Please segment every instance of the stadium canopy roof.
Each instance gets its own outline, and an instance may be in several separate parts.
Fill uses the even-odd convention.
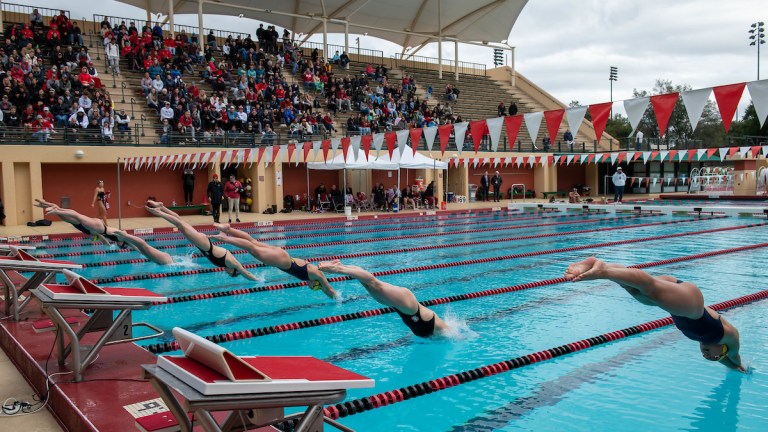
[[[325,32],[340,33],[365,33],[397,44],[404,48],[419,47],[439,40],[482,44],[506,42],[513,26],[528,0],[295,0],[117,0],[145,10],[150,13],[160,13],[164,15],[187,14],[238,16],[239,15],[288,29],[295,34],[304,34],[304,38]],[[172,13],[169,2],[173,4]]]

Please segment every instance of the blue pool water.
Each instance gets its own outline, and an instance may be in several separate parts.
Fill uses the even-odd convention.
[[[417,431],[610,430],[633,431],[664,430],[764,430],[768,422],[768,361],[762,353],[768,348],[768,300],[728,310],[723,315],[741,331],[743,357],[754,371],[746,376],[701,359],[697,345],[672,328],[657,330],[340,419],[341,423],[360,431]],[[617,285],[604,281],[560,284],[434,306],[433,310],[462,329],[455,338],[427,340],[414,337],[394,313],[225,343],[226,348],[239,355],[311,355],[376,379],[376,388],[349,391],[349,400],[416,384],[665,317],[661,310],[639,304]],[[507,212],[423,223],[381,224],[378,232],[358,234],[354,226],[329,228],[318,222],[317,230],[261,234],[268,237],[298,235],[302,237],[269,242],[276,245],[307,245],[290,253],[302,258],[506,238],[501,242],[345,259],[348,263],[379,271],[499,256],[749,224],[764,220],[731,218],[632,228],[639,224],[688,219],[682,216],[610,220],[604,215],[523,220]],[[560,277],[569,263],[592,255],[626,265],[679,257],[766,241],[767,226],[673,238],[398,274],[382,277],[386,282],[410,288],[420,300],[424,300]],[[177,325],[206,336],[380,308],[357,282],[348,281],[333,284],[343,295],[343,302],[335,302],[304,287],[157,306],[135,314],[134,321],[147,321],[168,330]],[[700,285],[708,305],[765,289],[763,276],[768,249],[758,249],[651,268],[653,274],[671,274]],[[117,286],[141,286],[169,296],[185,295],[293,282],[283,271],[260,267],[253,272],[265,282],[256,283],[212,273],[111,284]],[[97,266],[101,260],[136,258],[138,253],[106,255],[84,255],[74,260],[95,265],[82,271],[87,278],[175,271],[151,264]],[[514,227],[576,220],[580,223],[448,235],[470,229]],[[429,237],[365,243],[366,239],[431,232]],[[623,226],[620,230],[567,235],[569,231]],[[209,262],[189,257],[186,267],[210,268]],[[519,236],[562,232],[556,237],[517,240]],[[323,246],[323,241],[356,240],[354,244]],[[157,242],[147,238],[151,245],[183,244],[182,239]],[[170,250],[179,257],[195,250],[191,247]],[[100,249],[86,244],[72,249],[86,252]],[[244,263],[256,262],[250,255],[236,255]],[[170,340],[142,341],[142,345]],[[442,226],[460,222],[463,226]]]

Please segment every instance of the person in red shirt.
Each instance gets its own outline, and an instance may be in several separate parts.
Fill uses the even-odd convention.
[[[236,215],[236,222],[240,222],[239,215],[239,209],[240,193],[242,189],[242,184],[236,179],[235,175],[230,175],[229,180],[225,185],[224,189],[224,193],[228,200],[228,206],[229,222],[232,223],[232,213],[234,208]]]
[[[53,47],[57,45],[61,44],[61,34],[58,29],[58,25],[52,25],[49,30],[46,37],[49,46]]]
[[[282,102],[284,100],[285,96],[285,91],[282,86],[278,86],[278,87],[275,91],[275,95],[278,100],[278,101]]]
[[[195,140],[195,132],[193,126],[192,128],[193,120],[191,114],[188,109],[180,118],[178,123],[178,127],[179,133],[183,135],[187,133],[187,132],[191,133],[192,139]]]
[[[34,38],[34,34],[31,28],[26,24],[25,23],[21,31],[21,37],[22,39],[31,41]]]
[[[170,33],[168,33],[166,38],[163,42],[163,44],[169,51],[172,55],[175,55],[176,51],[176,45],[177,47],[176,41],[172,38]]]
[[[42,143],[49,141],[50,134],[53,130],[53,127],[50,121],[46,120],[42,115],[38,115],[35,122],[31,125],[33,133],[32,134],[32,138],[37,140]]]

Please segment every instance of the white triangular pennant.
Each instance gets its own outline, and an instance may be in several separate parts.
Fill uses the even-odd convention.
[[[662,162],[667,158],[669,151],[660,151],[659,154],[660,154],[659,161]]]
[[[401,159],[406,147],[407,141],[409,137],[410,131],[411,130],[406,129],[397,131],[396,130],[397,146],[399,153]]]
[[[627,114],[628,120],[632,128],[630,135],[633,135],[646,110],[649,103],[649,97],[637,97],[639,98],[629,99],[624,101],[624,107]]]
[[[232,154],[232,150],[226,150],[224,154],[223,158],[221,162],[224,164],[224,168],[226,169],[230,163],[231,161]]]
[[[519,156],[515,158],[515,163],[518,168],[524,163],[523,157]]]
[[[642,157],[645,164],[647,164],[648,160],[650,159],[651,153],[652,152],[643,152],[643,153]]]
[[[358,155],[360,147],[361,141],[361,136],[359,135],[355,135],[351,137],[350,138],[351,148],[353,149],[353,153],[354,161],[358,161]]]
[[[341,140],[340,138],[332,138],[331,141],[331,146],[332,152],[331,159],[334,159],[336,156],[337,150],[340,146]]]
[[[753,81],[746,84],[749,91],[759,122],[761,128],[762,128],[768,116],[768,80],[762,80],[758,81]]]
[[[582,165],[587,162],[588,158],[588,156],[587,154],[583,154],[581,155],[580,156],[580,164],[582,164]]]
[[[683,161],[683,159],[687,156],[688,152],[683,150],[680,150],[677,155],[678,161]]]
[[[469,123],[467,122],[462,122],[454,124],[454,129],[456,148],[457,146],[458,153],[461,153],[463,146],[465,138],[467,128]]]
[[[702,157],[706,154],[707,150],[708,149],[697,149],[697,160],[701,160]]]
[[[618,152],[612,152],[610,156],[612,166],[614,163],[615,165],[619,154]]]
[[[508,156],[504,158],[504,167],[506,167],[511,164],[511,157]]]
[[[729,148],[725,147],[727,148],[722,148],[718,149],[721,160],[722,161],[724,160],[727,155],[729,151]]]
[[[535,150],[539,148],[536,145],[536,140],[542,119],[543,119],[543,112],[524,113],[524,120]]]
[[[423,132],[426,143],[427,149],[431,152],[438,130],[437,125],[432,127],[427,127],[423,129]]]
[[[746,146],[743,146],[739,148],[739,153],[742,158],[745,157],[746,153],[750,150],[750,147]]]
[[[531,167],[535,166],[536,161],[535,160],[535,156],[532,156],[532,155],[528,157],[528,165]]]
[[[568,124],[570,130],[575,138],[579,129],[583,122],[588,106],[578,106],[576,107],[572,107],[565,110],[566,117]]]
[[[265,166],[268,166],[270,162],[271,163],[274,150],[273,147],[275,146],[267,146],[264,153],[263,160],[265,164]]]
[[[575,156],[576,155],[571,154],[569,155],[567,155],[566,161],[566,165],[570,165],[573,160]]]
[[[280,164],[284,161],[287,156],[288,146],[288,144],[283,144],[281,145],[280,146],[280,150],[278,155],[278,159],[277,163]],[[287,160],[288,163],[290,163],[290,160]]]
[[[373,141],[373,147],[376,151],[376,156],[378,159],[384,140],[384,133],[377,133],[373,135],[372,143]]]
[[[682,99],[688,115],[690,124],[692,129],[695,130],[700,119],[704,108],[708,100],[711,93],[711,88],[703,88],[701,89],[686,91],[681,93]]]
[[[492,151],[496,152],[497,151],[501,133],[504,122],[504,117],[495,118],[487,119],[486,122],[489,132],[491,141],[491,145]]]
[[[313,160],[317,161],[318,157],[318,153],[322,146],[322,142],[320,141],[314,141],[312,142],[313,156]]]
[[[254,150],[249,153],[246,163],[247,162],[250,169],[253,165],[257,156],[258,152],[258,151],[254,149]]]

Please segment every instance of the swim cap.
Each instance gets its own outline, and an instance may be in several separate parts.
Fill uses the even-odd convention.
[[[320,290],[322,286],[320,281],[316,280],[310,285],[310,288],[314,291]]]

